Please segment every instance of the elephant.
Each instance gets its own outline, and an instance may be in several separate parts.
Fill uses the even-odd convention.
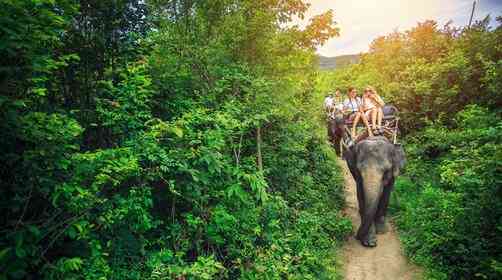
[[[336,150],[337,154],[341,154],[340,147],[340,143],[341,139],[345,137],[345,122],[344,117],[341,111],[336,111],[335,113],[328,118],[327,125],[328,136],[329,140],[332,144]]]
[[[374,136],[365,139],[350,147],[343,155],[346,161],[350,171],[356,183],[359,212],[361,219],[361,223],[356,235],[356,237],[364,247],[373,247],[377,246],[376,234],[385,233],[387,230],[385,222],[385,218],[391,193],[396,178],[405,166],[406,159],[404,151],[401,145],[391,143],[387,138],[380,136]]]

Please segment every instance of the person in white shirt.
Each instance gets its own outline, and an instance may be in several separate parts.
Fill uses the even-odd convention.
[[[352,134],[352,138],[356,140],[356,128],[358,123],[360,119],[362,119],[368,131],[368,136],[374,136],[369,126],[368,120],[367,120],[366,116],[363,111],[362,100],[361,98],[357,96],[357,90],[351,86],[348,91],[348,97],[343,103],[344,112],[349,113],[349,120],[353,120],[353,124],[351,132]]]
[[[335,110],[343,111],[343,107],[344,107],[342,99],[341,92],[339,88],[337,88],[335,92],[333,100],[334,100],[334,104]]]
[[[337,88],[334,94],[330,94],[326,97],[324,101],[324,105],[325,109],[328,114],[331,114],[338,110],[343,112],[343,104],[340,90]]]
[[[333,96],[334,95],[330,94],[324,99],[324,105],[325,109],[328,114],[333,110],[334,106],[334,101]]]

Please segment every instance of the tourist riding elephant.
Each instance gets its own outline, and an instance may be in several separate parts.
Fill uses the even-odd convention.
[[[356,182],[357,188],[357,196],[361,221],[356,237],[364,246],[373,247],[377,245],[375,233],[383,233],[386,231],[385,218],[391,193],[395,179],[404,166],[405,162],[405,155],[402,147],[398,144],[394,144],[384,137],[379,136],[366,138],[350,148],[344,153],[344,157],[353,176]]]

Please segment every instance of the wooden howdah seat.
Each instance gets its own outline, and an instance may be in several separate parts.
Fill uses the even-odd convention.
[[[382,120],[382,129],[379,134],[387,138],[391,143],[397,144],[397,137],[399,133],[399,119],[398,114],[399,112],[395,106],[391,105],[384,105],[383,110],[384,116]],[[350,119],[349,121],[346,115],[343,137],[340,138],[339,141],[334,141],[333,144],[337,145],[339,148],[340,155],[343,155],[343,151],[347,149],[351,146],[367,138],[368,137],[368,133],[363,121],[360,120],[356,129],[356,135],[354,139],[351,134],[351,130],[353,123]],[[333,114],[327,117],[332,118]],[[369,120],[371,126],[371,121]],[[336,144],[335,142],[340,142]]]
[[[384,136],[390,141],[395,144],[397,143],[397,138],[399,131],[399,119],[398,114],[399,112],[395,106],[391,105],[386,105],[382,108],[383,110],[384,116],[382,119],[382,130],[380,135]],[[350,131],[352,127],[353,123],[351,120],[346,119],[345,122],[346,137],[344,137],[340,143],[340,152],[347,148],[351,145],[363,140],[368,137],[367,130],[362,120],[359,121],[356,131],[356,135],[355,139],[352,138]],[[368,121],[371,128],[371,122],[369,119]]]

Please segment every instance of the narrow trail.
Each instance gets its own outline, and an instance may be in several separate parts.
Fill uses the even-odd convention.
[[[397,280],[420,279],[421,272],[419,268],[409,263],[405,256],[403,255],[397,233],[393,227],[389,224],[389,232],[377,236],[378,244],[376,248],[368,248],[364,247],[354,238],[354,234],[350,237],[343,249],[343,265],[344,275],[346,280]],[[351,219],[354,227],[354,232],[358,227],[361,221],[359,217],[355,183],[344,160],[339,160],[339,165],[341,166],[345,181],[346,213]]]

